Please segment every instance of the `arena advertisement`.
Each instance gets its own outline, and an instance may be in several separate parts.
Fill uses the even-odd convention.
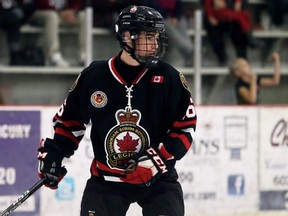
[[[38,180],[37,169],[38,162],[37,159],[37,150],[40,138],[40,111],[12,110],[0,110],[0,150],[1,154],[0,161],[0,212],[1,212],[14,202],[19,197]],[[14,215],[21,216],[39,215],[39,192],[33,195],[15,211]]]
[[[196,135],[192,148],[176,166],[183,189],[186,208],[185,216],[208,215],[218,216],[235,215],[260,215],[261,211],[266,213],[287,211],[288,201],[287,169],[288,165],[287,133],[288,111],[287,107],[257,107],[201,106],[197,109],[198,121]],[[36,152],[38,147],[40,138],[53,137],[52,119],[59,107],[6,107],[0,109],[0,153],[6,157],[0,157],[0,212],[6,208],[38,180]],[[71,158],[65,159],[63,163],[67,167],[68,172],[56,191],[43,187],[21,205],[13,214],[17,216],[48,216],[79,215],[80,206],[82,195],[86,182],[90,175],[89,171],[93,154],[90,141],[90,125],[87,125],[87,129],[84,137],[80,144],[79,148]],[[131,204],[126,216],[138,216],[142,215],[140,207],[136,204]]]
[[[257,212],[258,206],[257,163],[258,133],[257,129],[258,125],[258,120],[257,109],[253,108],[242,108],[236,107],[232,109],[229,107],[202,107],[197,110],[198,114],[198,118],[195,142],[190,150],[183,160],[179,161],[177,166],[179,174],[183,187],[186,206],[186,216],[211,214],[216,215]]]
[[[264,107],[260,109],[261,120],[260,129],[261,133],[260,142],[260,174],[261,178],[259,179],[260,183],[260,209],[265,211],[270,210],[286,210],[287,212],[288,206],[288,135],[288,109],[284,107],[274,108],[276,107]]]

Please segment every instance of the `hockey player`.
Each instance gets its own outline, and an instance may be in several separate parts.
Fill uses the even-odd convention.
[[[85,131],[85,125],[91,122],[91,138],[94,154],[94,158],[91,165],[91,177],[87,182],[81,202],[81,216],[95,215],[100,216],[124,216],[132,202],[136,202],[142,207],[144,216],[163,215],[184,216],[184,201],[181,186],[177,180],[178,176],[174,164],[183,157],[191,146],[196,126],[196,112],[190,92],[183,75],[170,65],[162,61],[166,53],[167,43],[163,18],[160,13],[149,7],[132,5],[124,9],[120,14],[116,22],[116,32],[122,48],[121,53],[107,61],[95,61],[81,73],[70,90],[68,96],[55,116],[53,120],[55,132],[53,139],[47,138],[41,144],[38,156],[40,177],[46,179],[46,186],[55,189],[65,173],[61,163],[64,157],[70,157],[78,147]]]

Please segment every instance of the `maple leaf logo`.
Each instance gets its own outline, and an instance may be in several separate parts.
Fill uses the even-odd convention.
[[[139,141],[139,139],[134,140],[133,141],[132,136],[131,137],[128,131],[125,136],[124,136],[122,140],[117,139],[117,144],[119,147],[119,149],[121,152],[134,151],[138,148],[135,147],[138,145]]]

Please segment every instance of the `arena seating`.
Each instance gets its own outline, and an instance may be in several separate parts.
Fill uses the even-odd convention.
[[[59,68],[47,66],[43,67],[11,67],[1,61],[0,64],[0,73],[2,77],[2,83],[7,79],[8,84],[2,85],[0,80],[0,91],[3,89],[10,94],[6,97],[16,97],[16,100],[11,99],[11,103],[23,103],[25,92],[23,91],[15,93],[17,96],[12,95],[17,91],[12,89],[18,84],[12,82],[13,79],[18,80],[19,83],[24,80],[28,83],[33,81],[40,82],[43,77],[48,77],[46,81],[52,83],[49,85],[60,85],[54,89],[61,89],[61,84],[58,84],[59,79],[59,75],[69,83],[65,83],[65,86],[69,86],[71,83],[83,68],[76,65],[68,68]],[[106,56],[111,56],[111,53],[107,51],[112,49],[108,47],[114,39],[112,34],[109,30],[101,28],[93,28],[93,42],[95,53],[99,47],[101,47],[99,52],[95,54],[97,58],[106,58]],[[205,62],[212,55],[208,46],[204,44],[202,49],[205,56],[201,70],[201,74],[204,81],[206,77],[219,77],[223,80],[224,79],[222,75],[228,75],[228,67],[215,67],[216,63],[214,62],[212,56],[212,62]],[[264,29],[266,30],[253,32],[255,37],[263,40],[270,39],[279,39],[288,38],[288,30],[274,30]],[[273,70],[272,65],[268,64],[264,66],[259,61],[259,51],[249,51],[255,62],[254,70],[259,74],[267,75],[272,74]],[[62,45],[68,50],[66,53],[73,53],[73,49],[69,46],[74,43],[77,30],[73,29],[61,28],[60,32],[62,40],[64,37],[66,44]],[[42,33],[42,29],[38,27],[27,25],[22,27],[21,32],[28,38],[33,38],[40,35]],[[30,103],[42,103],[46,101],[53,104],[61,102],[65,94],[65,92],[55,99],[51,99],[53,96],[46,94],[49,99],[44,100],[31,96],[30,100],[34,100]],[[176,63],[176,68],[187,76],[190,83],[193,83],[193,76],[195,72],[194,68],[178,66]],[[248,2],[252,5],[259,5],[264,4],[264,0],[251,0]],[[199,0],[182,0],[187,4],[198,4]],[[288,67],[282,67],[282,75],[288,77]],[[195,32],[192,28],[187,31],[193,41]],[[218,85],[223,85],[221,79],[219,82],[215,82],[215,89],[220,89]],[[202,34],[204,43],[206,34],[204,29],[201,34]],[[74,40],[65,40],[70,37],[74,37]],[[1,50],[5,49],[5,43],[4,46],[1,45]],[[0,45],[4,41],[0,39]],[[107,49],[103,49],[104,43]],[[0,56],[3,60],[3,52]],[[211,88],[211,86],[208,81],[208,87]],[[30,75],[34,75],[32,80]],[[27,97],[27,103],[29,103],[29,99]],[[213,88],[212,86],[211,92],[213,92]],[[203,93],[207,90],[203,89]],[[33,95],[33,91],[29,93]],[[115,44],[119,44],[116,41]]]

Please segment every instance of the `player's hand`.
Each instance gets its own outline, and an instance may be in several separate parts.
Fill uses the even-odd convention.
[[[125,174],[126,174],[126,178],[122,178],[122,181],[127,183],[139,185],[144,185],[149,186],[156,182],[160,177],[164,173],[168,172],[168,167],[166,163],[158,153],[157,151],[151,147],[145,151],[143,155],[139,155],[136,159],[130,161],[129,165],[127,166]]]
[[[67,172],[66,168],[62,166],[62,161],[64,157],[60,152],[55,149],[54,149],[50,147],[49,149],[49,143],[53,142],[54,141],[50,139],[46,139],[44,143],[44,139],[40,144],[41,147],[38,150],[38,158],[39,162],[38,173],[39,177],[45,179],[45,183],[44,185],[52,189],[56,189],[58,188],[58,184],[66,174]]]

